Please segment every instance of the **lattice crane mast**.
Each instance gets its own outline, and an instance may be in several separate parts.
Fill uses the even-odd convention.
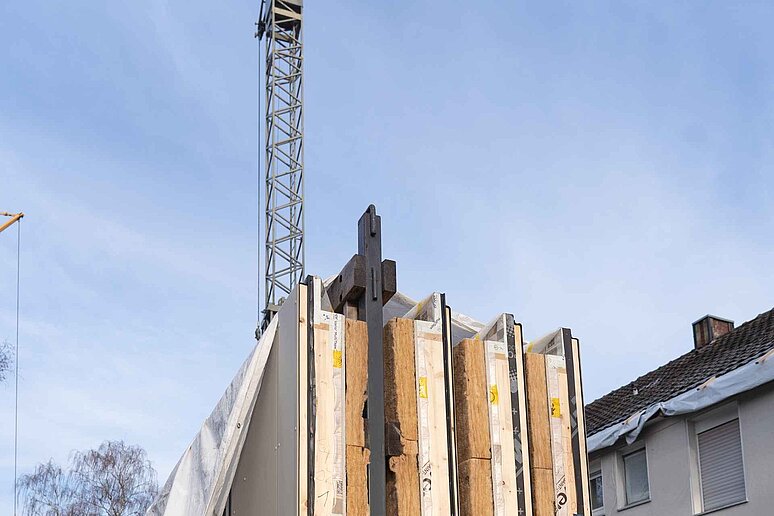
[[[303,39],[302,26],[303,0],[263,0],[255,37],[264,41],[265,71],[265,259],[263,327],[267,324],[283,300],[304,277],[304,157],[303,141],[304,127],[303,104]]]

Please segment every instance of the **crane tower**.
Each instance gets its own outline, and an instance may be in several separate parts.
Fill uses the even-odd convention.
[[[264,325],[269,320],[277,308],[304,276],[304,157],[303,140],[304,127],[303,104],[303,61],[302,22],[303,0],[262,0],[261,11],[257,25],[256,37],[264,41],[265,79],[265,270]]]

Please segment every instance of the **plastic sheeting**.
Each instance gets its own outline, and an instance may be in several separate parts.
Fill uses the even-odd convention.
[[[711,378],[702,384],[666,401],[653,404],[638,412],[623,421],[589,436],[587,440],[589,453],[611,446],[623,436],[629,445],[635,441],[648,421],[655,415],[673,416],[695,412],[711,406],[724,400],[774,380],[774,361],[770,360],[774,352],[774,347],[769,352],[757,359],[724,375]]]
[[[249,422],[262,382],[264,370],[274,341],[278,318],[274,317],[251,353],[239,370],[212,412],[204,422],[202,427],[173,470],[158,496],[147,512],[147,516],[183,516],[221,514],[225,505],[228,489],[223,488],[231,483],[247,433]]]

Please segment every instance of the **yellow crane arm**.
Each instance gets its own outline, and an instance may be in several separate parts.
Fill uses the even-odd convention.
[[[0,216],[11,217],[10,220],[0,226],[0,233],[25,216],[22,212],[15,214],[5,212],[0,212]]]

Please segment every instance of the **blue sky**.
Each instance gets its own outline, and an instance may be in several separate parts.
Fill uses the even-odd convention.
[[[454,308],[482,320],[508,310],[524,323],[526,338],[535,338],[563,324],[582,341],[586,396],[589,401],[688,350],[692,347],[690,323],[708,312],[743,322],[773,307],[774,231],[774,65],[771,3],[596,3],[452,2],[308,2],[306,14],[306,76],[307,268],[312,274],[331,275],[354,253],[356,219],[370,202],[383,214],[385,255],[398,261],[399,289],[414,297],[443,290]],[[52,457],[63,463],[71,450],[93,447],[108,438],[145,445],[163,480],[251,348],[256,317],[257,48],[251,34],[259,6],[255,2],[5,0],[0,9],[0,210],[24,210],[22,272],[20,471]],[[15,231],[0,235],[0,338],[14,338]],[[0,513],[11,505],[13,388],[0,385]]]

